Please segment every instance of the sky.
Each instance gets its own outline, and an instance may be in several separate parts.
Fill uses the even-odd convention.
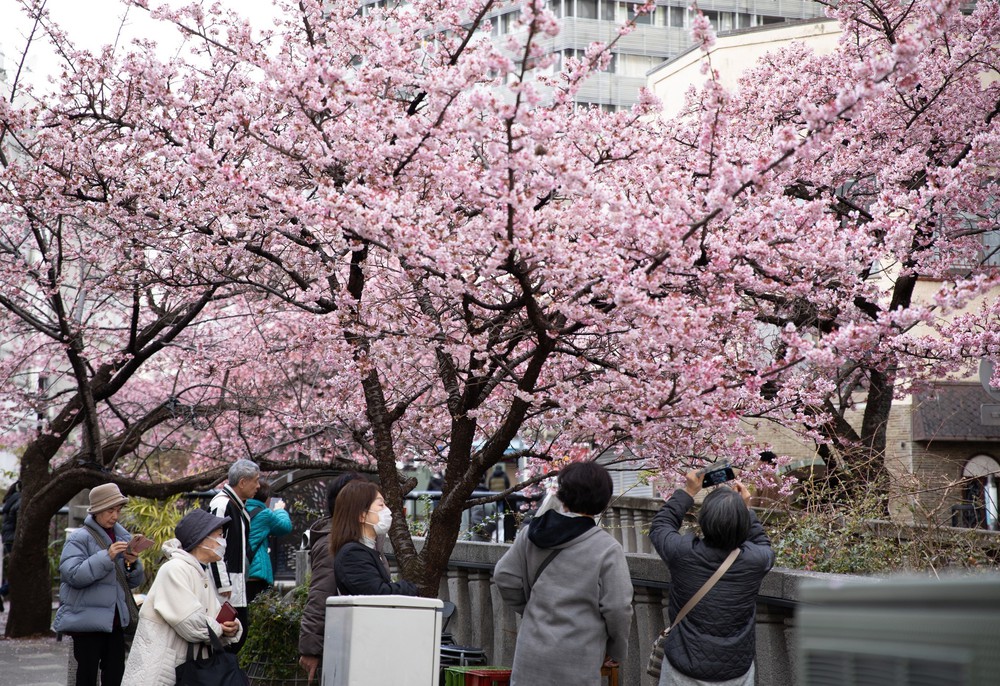
[[[153,21],[145,11],[133,8],[128,10],[120,0],[47,0],[46,5],[52,18],[82,47],[96,50],[105,45],[114,43],[124,16],[126,21],[119,44],[126,44],[134,37],[154,38],[163,45],[168,54],[174,50],[179,40],[176,31],[160,22]],[[3,66],[9,79],[14,76],[32,22],[24,17],[19,0],[0,0],[0,51],[4,56]],[[51,48],[42,41],[33,45],[29,54],[29,63],[33,70],[32,79],[38,82],[44,74],[53,72],[58,63]],[[251,17],[257,27],[263,25],[272,12],[271,0],[219,0],[222,5],[238,9],[240,13]],[[150,5],[168,4],[177,6],[198,0],[151,0]]]

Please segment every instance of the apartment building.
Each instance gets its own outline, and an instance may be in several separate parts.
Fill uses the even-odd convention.
[[[658,65],[682,53],[691,46],[690,30],[693,14],[688,0],[657,0],[654,12],[637,17],[635,9],[643,4],[619,0],[551,0],[550,6],[562,22],[560,34],[547,40],[549,50],[558,57],[551,70],[559,71],[562,59],[582,56],[589,45],[596,41],[608,43],[617,37],[619,26],[636,17],[636,30],[618,40],[612,51],[611,63],[606,71],[589,77],[575,99],[581,105],[597,106],[610,111],[631,107],[637,101],[640,88],[646,85],[646,74]],[[778,24],[791,20],[823,16],[823,6],[811,0],[703,0],[697,4],[718,32]],[[488,15],[494,37],[500,39],[518,30],[519,2],[504,2]],[[395,6],[397,0],[379,0],[362,4],[364,8]]]

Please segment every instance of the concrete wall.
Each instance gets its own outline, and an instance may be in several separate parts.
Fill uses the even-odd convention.
[[[448,628],[458,644],[483,648],[492,665],[512,665],[519,618],[502,603],[498,592],[491,582],[493,567],[509,546],[503,544],[460,542],[455,547],[446,578],[442,580],[439,597],[454,602],[458,609]],[[844,579],[840,575],[820,574],[775,568],[766,578],[758,598],[757,637],[757,686],[790,686],[795,683],[793,658],[794,650],[794,609],[802,581],[819,579]],[[645,672],[645,665],[653,639],[666,625],[667,591],[670,579],[666,566],[655,554],[629,553],[627,557],[634,588],[634,612],[628,659],[621,669],[621,684],[631,686],[655,686]]]

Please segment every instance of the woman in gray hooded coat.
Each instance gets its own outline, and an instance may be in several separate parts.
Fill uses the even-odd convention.
[[[605,468],[592,462],[570,464],[560,473],[558,496],[563,510],[553,509],[532,520],[496,565],[494,580],[506,604],[522,615],[515,650],[511,686],[550,686],[554,684],[597,686],[601,683],[600,670],[604,663],[625,660],[632,613],[632,586],[624,552],[613,536],[597,526],[594,518],[606,509],[612,493],[612,480]]]

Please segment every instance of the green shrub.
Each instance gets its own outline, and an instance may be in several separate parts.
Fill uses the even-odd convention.
[[[163,500],[130,497],[128,505],[123,509],[120,522],[124,528],[133,534],[141,533],[155,542],[154,546],[140,554],[146,579],[142,585],[135,592],[147,592],[163,560],[161,547],[164,542],[173,538],[176,525],[186,513],[179,505],[180,494]]]
[[[821,572],[853,574],[879,574],[899,572],[937,573],[943,571],[969,571],[994,566],[1000,554],[998,542],[983,536],[974,530],[958,530],[929,521],[911,525],[891,523],[884,510],[884,500],[874,486],[850,499],[833,497],[815,484],[809,484],[804,497],[800,497],[795,506],[766,515],[765,527],[770,536],[777,559],[777,566]]]
[[[47,557],[51,582],[53,588],[58,588],[60,584],[61,576],[59,567],[62,553],[65,543],[65,537],[50,540],[47,551]]]
[[[299,631],[308,591],[308,584],[303,584],[284,596],[277,589],[271,588],[259,594],[249,606],[250,624],[247,639],[239,654],[241,666],[248,672],[254,684],[276,684],[288,681],[305,683],[305,674],[298,665],[298,647]]]

